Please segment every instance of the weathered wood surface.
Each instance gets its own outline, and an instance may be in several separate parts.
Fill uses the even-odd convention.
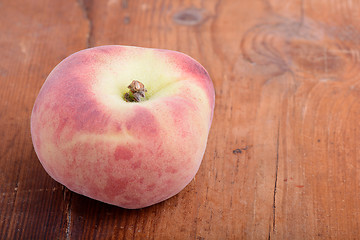
[[[269,0],[239,1],[227,0],[189,1],[64,0],[60,1],[48,0],[25,1],[17,0],[0,0],[0,239],[269,239],[360,239],[360,88],[359,84],[360,6],[359,1],[297,0],[291,1]],[[81,49],[105,44],[118,44],[171,49],[181,51],[192,56],[205,66],[213,79],[216,90],[216,108],[205,157],[196,178],[178,195],[162,203],[140,210],[126,210],[98,202],[68,191],[46,174],[35,155],[30,138],[29,121],[32,105],[43,82],[53,67],[66,56]]]

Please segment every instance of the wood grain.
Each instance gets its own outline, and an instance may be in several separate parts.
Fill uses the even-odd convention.
[[[0,4],[0,139],[0,239],[360,239],[360,121],[359,51],[360,37],[360,1],[300,0],[289,1],[271,0],[238,1],[224,0],[143,1],[111,0],[38,0],[34,1],[2,0]],[[162,203],[141,210],[127,210],[105,204],[71,192],[50,178],[43,169],[33,150],[30,135],[29,122],[32,106],[43,82],[53,67],[64,58],[74,52],[86,48],[106,44],[117,44],[172,49],[189,54],[205,66],[213,80],[216,91],[216,108],[207,148],[200,170],[193,181],[178,195]]]

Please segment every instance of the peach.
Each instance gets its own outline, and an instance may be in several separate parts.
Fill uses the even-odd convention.
[[[112,45],[92,48],[75,53],[58,64],[45,81],[35,102],[31,117],[31,134],[35,151],[46,172],[54,179],[73,191],[97,200],[125,208],[134,209],[149,206],[169,198],[180,192],[193,178],[199,169],[205,150],[214,109],[215,95],[212,82],[206,70],[197,62],[188,56],[178,52],[167,50]],[[128,86],[134,80],[143,83],[147,91],[141,102],[127,102],[124,96],[129,92]]]

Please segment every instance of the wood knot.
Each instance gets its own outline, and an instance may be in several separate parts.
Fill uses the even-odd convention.
[[[336,41],[334,37],[329,38],[325,36],[326,41],[324,41],[324,33],[327,34],[325,28],[315,22],[308,21],[307,23],[300,22],[290,19],[286,19],[270,18],[267,23],[256,25],[249,29],[243,37],[241,43],[241,47],[244,59],[250,63],[261,66],[261,71],[268,76],[278,76],[287,72],[291,72],[297,76],[304,78],[322,78],[345,79],[345,75],[349,76],[349,70],[353,76],[357,75],[357,69],[358,57],[354,50],[350,49],[340,41]]]
[[[188,8],[174,14],[173,19],[174,22],[180,25],[192,26],[200,24],[203,20],[203,11],[202,9],[194,8]]]
[[[246,146],[246,147],[234,149],[233,152],[233,154],[241,154],[243,150],[244,151],[245,151],[249,149],[249,146]]]

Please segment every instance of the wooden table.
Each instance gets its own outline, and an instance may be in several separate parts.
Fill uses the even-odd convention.
[[[38,0],[34,1],[2,0],[0,6],[0,239],[287,239],[360,239],[360,74],[360,5],[359,1],[297,0],[291,1],[269,0],[242,1],[238,0],[133,1],[119,0]],[[216,108],[205,156],[196,178],[178,195],[162,203],[141,210],[127,210],[105,204],[71,192],[50,178],[43,169],[32,147],[29,120],[34,101],[45,79],[54,66],[68,55],[82,49],[107,44],[133,45],[177,50],[192,56],[205,66],[213,80],[216,91]]]

